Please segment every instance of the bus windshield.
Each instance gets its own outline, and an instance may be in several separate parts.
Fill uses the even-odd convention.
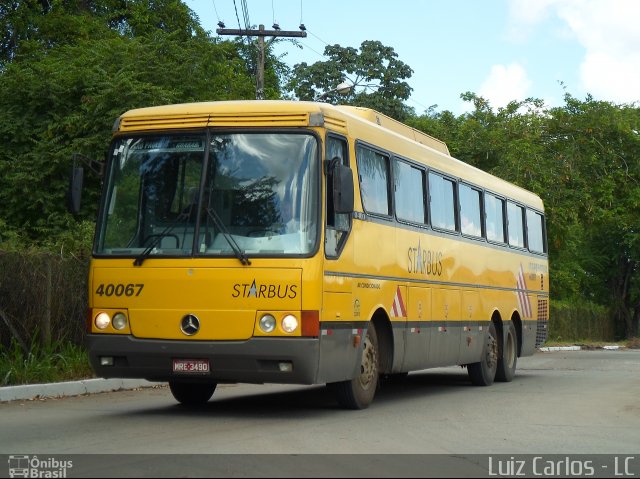
[[[159,134],[116,138],[113,143],[95,249],[97,255],[144,257],[309,255],[317,248],[319,234],[320,174],[317,139],[309,133],[231,133],[219,134],[203,132],[198,134]]]

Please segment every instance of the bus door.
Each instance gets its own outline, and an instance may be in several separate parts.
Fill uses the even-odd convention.
[[[322,298],[320,363],[318,375],[318,382],[334,382],[352,378],[356,373],[358,349],[354,347],[354,331],[356,322],[360,321],[360,302],[353,293],[353,281],[346,275],[339,272],[342,263],[352,266],[353,250],[346,245],[351,228],[351,214],[338,212],[334,204],[334,175],[338,167],[349,165],[347,141],[343,138],[329,133],[326,140],[326,150],[324,163],[325,181],[325,224],[324,243],[325,269]]]

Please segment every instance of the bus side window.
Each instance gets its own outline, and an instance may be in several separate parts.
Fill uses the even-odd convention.
[[[430,172],[429,177],[430,213],[432,227],[452,231],[456,231],[455,198],[455,183],[451,180]]]
[[[389,157],[364,146],[358,146],[356,153],[359,174],[361,194],[364,210],[368,213],[391,216],[389,189],[389,181],[390,177],[389,164]]]
[[[490,193],[485,193],[485,208],[486,230],[486,236],[489,241],[504,243],[506,242],[505,236],[504,219],[504,200],[501,199]]]
[[[343,213],[336,213],[334,210],[332,190],[333,192],[333,180],[332,171],[327,171],[326,182],[326,220],[325,255],[328,257],[338,257],[346,240],[351,227],[351,219],[349,214]],[[327,139],[325,156],[326,164],[336,157],[343,165],[348,166],[348,150],[346,140],[330,136]]]
[[[480,191],[460,182],[459,187],[460,219],[460,225],[462,234],[478,237],[482,237],[481,220],[481,195]]]
[[[524,212],[522,207],[509,201],[507,203],[508,233],[508,239],[509,245],[521,248],[525,248],[524,237]]]
[[[527,243],[530,251],[538,253],[546,253],[544,238],[544,220],[542,215],[527,208],[526,214],[527,220],[527,233],[528,241]]]
[[[394,166],[395,171],[394,180],[394,190],[395,196],[396,216],[401,220],[425,225],[427,221],[424,201],[425,195],[425,172],[421,169],[415,167],[403,161],[395,159]]]

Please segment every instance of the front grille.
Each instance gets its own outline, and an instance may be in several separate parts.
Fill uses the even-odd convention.
[[[180,114],[125,116],[120,120],[118,131],[136,131],[216,127],[276,127],[280,126],[291,127],[304,127],[309,125],[309,113],[254,113],[210,113]]]
[[[168,115],[129,117],[122,118],[119,125],[119,131],[133,131],[160,130],[174,128],[180,129],[189,128],[203,128],[209,125],[210,118],[209,114],[195,114],[193,115]]]

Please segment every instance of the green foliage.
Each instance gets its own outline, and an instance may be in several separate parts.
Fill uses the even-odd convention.
[[[322,96],[323,100],[334,104],[338,103],[372,108],[401,121],[406,120],[413,111],[402,102],[410,97],[412,89],[405,80],[411,77],[413,70],[399,59],[393,48],[384,46],[380,41],[363,41],[359,51],[354,48],[331,45],[326,47],[324,53],[329,59],[309,65],[305,63],[295,65],[287,87],[298,99],[310,101]],[[346,81],[353,86],[351,92],[343,96],[335,91],[336,87]]]
[[[254,94],[253,82],[246,72],[244,63],[231,43],[217,43],[203,37],[192,37],[185,41],[179,35],[159,32],[150,38],[124,38],[116,35],[108,39],[90,40],[74,45],[62,46],[45,54],[36,55],[28,62],[12,62],[0,75],[0,108],[4,113],[0,119],[0,138],[4,146],[0,153],[0,201],[4,206],[0,212],[0,220],[32,241],[50,243],[53,235],[76,228],[76,221],[64,210],[72,153],[79,152],[90,158],[100,157],[106,151],[114,119],[130,108],[180,102],[252,98]],[[94,218],[99,188],[98,179],[90,177],[85,193],[83,216],[90,219]]]
[[[609,314],[608,309],[604,306],[589,302],[579,301],[556,301],[551,301],[548,342],[579,342],[584,340],[597,341],[616,341],[616,324]]]
[[[617,318],[618,336],[637,334],[637,322],[640,315],[640,290],[638,264],[640,257],[637,226],[640,220],[640,164],[637,159],[640,152],[640,110],[633,106],[620,106],[587,98],[582,102],[568,95],[564,98],[567,105],[549,110],[546,125],[547,142],[546,156],[551,162],[544,169],[555,168],[547,174],[555,186],[543,195],[553,214],[550,231],[561,269],[564,273],[573,270],[574,287],[580,288],[570,293],[610,307],[611,315]]]
[[[0,346],[9,347],[12,338],[24,345],[33,344],[38,341],[45,345],[51,342],[70,342],[81,344],[86,330],[88,256],[87,241],[92,232],[92,224],[86,221],[78,233],[69,233],[68,237],[60,236],[57,244],[47,245],[51,249],[57,249],[56,254],[47,253],[33,247],[19,249],[19,245],[14,245],[15,252],[0,251],[0,302]]]
[[[54,50],[61,46],[78,44],[91,39],[96,40],[111,37],[116,34],[126,37],[149,37],[159,32],[176,34],[182,42],[194,36],[203,36],[204,32],[199,23],[196,15],[184,4],[177,0],[9,0],[0,4],[0,31],[4,32],[0,38],[0,66],[15,60],[29,60],[32,56],[47,51]]]
[[[8,349],[0,346],[0,387],[13,385],[39,383],[45,383],[93,377],[87,354],[83,347],[67,342],[59,342],[44,348],[34,342],[28,351],[24,350],[15,340]]]
[[[275,44],[289,40],[273,39],[265,43],[264,87],[264,99],[269,100],[276,100],[281,99],[281,89],[280,85],[286,82],[290,72],[290,68],[283,62],[281,58],[277,58],[272,54]],[[246,64],[248,70],[252,76],[257,77],[258,65],[258,49],[257,40],[253,41],[249,41],[245,38],[238,37],[233,42],[240,56]],[[255,94],[251,98],[255,98]]]

